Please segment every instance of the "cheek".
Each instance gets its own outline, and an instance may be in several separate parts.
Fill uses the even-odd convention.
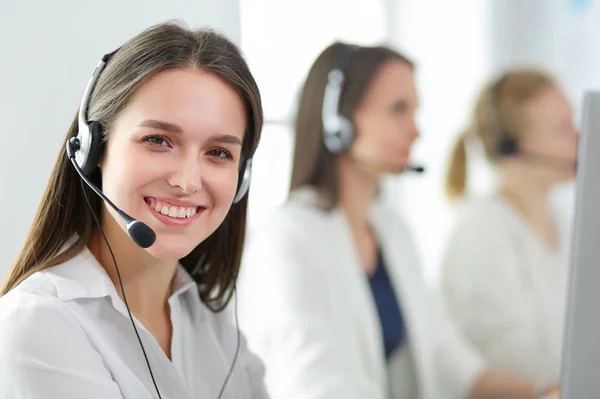
[[[557,137],[547,144],[547,152],[555,156],[566,158],[575,158],[577,155],[577,141],[570,137]]]
[[[108,194],[124,206],[133,198],[132,194],[137,192],[146,185],[160,178],[164,174],[159,162],[152,162],[141,158],[132,151],[128,154],[116,152],[112,153],[107,157],[102,169],[103,190],[107,196]]]
[[[229,167],[227,168],[215,168],[211,171],[207,171],[202,178],[204,188],[209,191],[215,202],[215,207],[229,207],[233,200],[236,192],[238,179],[238,173],[237,168]]]

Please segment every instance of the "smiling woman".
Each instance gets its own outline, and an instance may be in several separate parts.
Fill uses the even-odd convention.
[[[248,177],[251,161],[259,141],[263,118],[259,88],[235,44],[210,30],[191,30],[172,22],[148,28],[102,59],[87,88],[79,112],[64,139],[68,154],[60,153],[26,241],[3,287],[0,302],[0,374],[6,383],[0,384],[0,397],[55,398],[133,398],[163,396],[170,398],[227,397],[266,398],[262,363],[248,350],[240,333],[220,311],[228,302],[233,291],[245,237]],[[139,244],[129,227],[140,224],[156,235],[145,245]],[[235,367],[237,358],[244,367]]]
[[[185,68],[159,72],[138,89],[116,120],[106,147],[106,152],[99,163],[102,173],[103,190],[108,197],[113,199],[133,217],[147,223],[157,234],[156,243],[143,252],[152,256],[153,260],[145,260],[144,268],[156,260],[172,262],[186,257],[194,247],[211,235],[224,219],[232,203],[236,190],[246,123],[246,112],[243,101],[232,86],[221,78],[199,69]],[[152,199],[159,199],[173,207],[176,216],[179,212],[177,201],[184,201],[202,210],[185,223],[168,215],[161,215],[148,207],[147,202]],[[119,222],[111,226],[121,234],[123,230]],[[173,226],[188,227],[174,230]],[[112,209],[104,208],[111,213],[117,213]],[[225,136],[219,132],[231,132]]]

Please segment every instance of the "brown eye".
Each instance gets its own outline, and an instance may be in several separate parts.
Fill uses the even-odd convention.
[[[231,153],[224,149],[220,148],[217,148],[210,151],[209,150],[209,154],[215,156],[219,158],[232,159],[233,159]]]
[[[164,146],[168,146],[169,144],[165,137],[164,136],[156,135],[148,135],[143,138],[143,141],[153,145]]]

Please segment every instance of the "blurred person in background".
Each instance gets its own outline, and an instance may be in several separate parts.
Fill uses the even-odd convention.
[[[491,366],[504,371],[517,374],[541,386],[559,382],[568,270],[569,232],[568,212],[559,209],[552,203],[550,195],[553,186],[573,179],[576,172],[578,137],[570,104],[554,78],[543,71],[531,68],[515,68],[499,77],[481,92],[475,106],[471,123],[458,140],[451,156],[446,183],[448,196],[453,200],[462,199],[456,223],[449,240],[442,268],[441,288],[448,308],[464,334]],[[476,140],[481,143],[486,157],[494,166],[499,178],[499,188],[491,195],[472,198],[465,196],[467,177],[467,144]]]
[[[273,399],[374,399],[531,398],[543,395],[528,379],[488,368],[483,359],[458,333],[437,297],[426,288],[412,238],[403,219],[381,201],[378,194],[381,176],[421,170],[409,162],[411,147],[420,134],[415,122],[418,99],[414,78],[414,65],[407,57],[386,47],[361,47],[336,42],[320,54],[309,71],[300,98],[295,129],[296,139],[289,199],[272,214],[250,239],[244,253],[242,270],[238,284],[240,323],[247,337],[249,347],[261,357],[266,367],[266,384]]]

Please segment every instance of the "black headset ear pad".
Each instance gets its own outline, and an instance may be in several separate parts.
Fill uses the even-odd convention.
[[[507,136],[504,136],[499,143],[497,147],[497,153],[501,156],[510,156],[517,155],[519,152],[517,144],[515,140]]]
[[[89,123],[89,131],[91,135],[91,140],[90,151],[87,158],[85,164],[81,166],[81,168],[86,176],[92,173],[97,167],[101,157],[103,153],[104,145],[104,136],[105,128],[101,123],[93,121]]]

